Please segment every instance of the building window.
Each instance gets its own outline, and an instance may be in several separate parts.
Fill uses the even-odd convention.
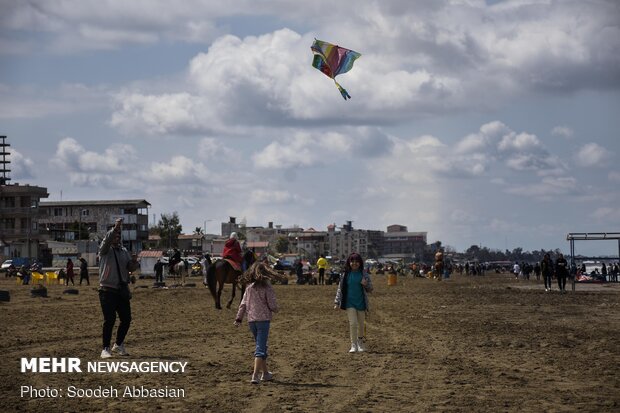
[[[54,216],[62,216],[63,208],[54,208]]]
[[[81,211],[81,215],[84,216],[89,216],[90,214],[88,209],[82,209]]]

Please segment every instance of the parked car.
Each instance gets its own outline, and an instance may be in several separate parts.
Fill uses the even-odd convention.
[[[195,257],[191,256],[189,257],[182,257],[181,259],[188,262],[190,266],[192,266],[198,262],[198,259]]]
[[[5,272],[12,263],[16,268],[20,268],[22,266],[26,266],[28,269],[30,266],[30,260],[29,258],[19,257],[14,257],[14,258],[7,260],[4,261],[0,266],[0,272]]]
[[[0,272],[6,272],[11,265],[12,265],[13,261],[13,260],[8,259],[10,260],[6,260],[1,264],[0,268]]]

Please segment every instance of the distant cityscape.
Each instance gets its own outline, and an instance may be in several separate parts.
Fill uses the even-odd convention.
[[[438,241],[428,245],[426,231],[410,232],[406,226],[398,224],[389,225],[385,231],[354,228],[350,220],[339,226],[331,224],[324,229],[287,227],[269,222],[264,226],[248,226],[245,221],[238,223],[235,216],[222,223],[220,234],[206,234],[199,228],[191,234],[174,233],[168,228],[149,228],[149,209],[151,205],[146,199],[62,201],[46,202],[41,200],[50,197],[47,188],[30,185],[10,184],[7,137],[0,136],[0,259],[15,258],[35,259],[47,265],[61,264],[68,258],[85,257],[90,265],[95,265],[98,243],[117,218],[123,218],[122,240],[130,251],[145,255],[144,251],[160,251],[163,257],[171,247],[178,247],[187,255],[220,255],[226,240],[232,232],[238,232],[246,247],[260,254],[267,252],[274,254],[292,254],[315,261],[321,254],[336,259],[344,259],[354,251],[366,258],[395,260],[405,262],[432,262],[434,253],[441,248],[454,261],[540,261],[546,251],[524,251],[520,248],[503,251],[473,245],[461,254],[444,246]],[[620,234],[601,234],[599,238],[593,238],[594,234],[568,234],[578,240],[591,239],[618,239]]]

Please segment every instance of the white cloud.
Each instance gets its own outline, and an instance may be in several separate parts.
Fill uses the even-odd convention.
[[[598,144],[593,142],[591,142],[582,146],[578,151],[575,157],[577,164],[584,167],[605,166],[610,158],[612,153],[605,148]]]
[[[316,3],[281,11],[282,4],[268,2],[251,10],[272,12],[278,4],[278,15],[290,13],[303,17],[304,26],[314,28],[314,32],[303,33],[287,28],[256,36],[225,35],[215,39],[207,52],[198,54],[189,62],[185,87],[160,95],[151,90],[120,94],[112,122],[117,127],[156,134],[227,133],[234,129],[267,126],[305,125],[308,121],[333,124],[358,124],[375,126],[389,122],[401,122],[438,113],[494,107],[500,102],[542,89],[566,91],[600,87],[603,83],[613,88],[620,86],[617,75],[612,68],[620,65],[620,59],[614,51],[620,47],[620,33],[613,17],[619,11],[605,3],[587,10],[577,0],[536,5],[535,18],[528,3],[510,2],[498,7],[488,7],[482,2],[462,4],[437,3],[433,6],[418,4],[416,8],[391,5],[353,5],[355,11],[346,22],[339,20],[333,39],[362,53],[352,71],[337,78],[354,98],[344,103],[332,82],[310,66],[311,56],[308,49],[313,37],[335,21],[328,17],[315,18]],[[500,145],[505,150],[524,150],[524,146],[536,144],[537,137],[516,135]],[[470,151],[484,144],[483,136],[495,137],[481,129],[481,135],[464,139],[459,151]],[[194,21],[206,10],[198,4],[191,18],[173,11],[170,19],[155,24],[172,25],[179,17]],[[503,125],[491,123],[485,126],[491,132],[500,133]],[[235,14],[238,9],[226,10],[215,7],[218,14]],[[363,29],[365,41],[349,34]],[[568,134],[569,128],[560,125],[554,132]],[[609,53],[600,53],[601,43]],[[345,1],[337,7],[346,8],[349,3]]]
[[[536,151],[542,147],[540,140],[534,135],[525,133],[515,134],[517,133],[511,133],[504,136],[498,145],[498,150],[502,152],[520,152],[536,150]]]
[[[566,126],[557,126],[552,129],[551,133],[553,136],[557,136],[569,139],[573,137],[574,135],[574,131],[570,128]]]
[[[208,102],[202,98],[185,93],[179,93],[156,95],[145,95],[138,93],[121,93],[116,96],[117,110],[112,114],[111,125],[119,128],[128,133],[145,133],[155,135],[195,133],[202,131],[209,132],[218,126],[220,122],[216,122]]]
[[[72,186],[79,187],[115,188],[119,190],[135,187],[135,178],[139,169],[137,162],[137,153],[131,145],[123,144],[113,144],[101,153],[87,150],[76,140],[72,138],[64,138],[58,143],[55,155],[49,162],[53,168],[59,168],[68,175],[68,179]]]
[[[506,165],[510,168],[517,171],[535,171],[539,176],[553,175],[557,175],[565,173],[566,169],[565,165],[555,156],[549,155],[546,151],[542,153],[535,153],[515,154],[506,160]]]
[[[35,163],[30,159],[26,157],[20,152],[13,148],[8,148],[7,152],[9,152],[8,160],[10,161],[10,168],[11,172],[7,175],[12,181],[16,181],[22,179],[27,179],[35,177],[36,173]]]
[[[206,184],[213,180],[213,175],[204,164],[182,155],[173,155],[169,162],[153,162],[145,172],[140,174],[141,177],[149,182],[168,186],[200,184]]]
[[[329,147],[330,142],[336,142],[333,156],[341,156],[350,145],[349,139],[344,136],[336,134],[332,134],[328,136],[314,135],[307,133],[298,133],[288,141],[279,142],[275,141],[271,143],[261,151],[252,155],[252,159],[256,168],[269,169],[284,169],[294,167],[305,167],[312,166],[327,160],[323,155],[325,150]]]
[[[514,185],[506,189],[505,191],[510,194],[522,196],[538,198],[542,200],[549,201],[553,199],[557,196],[573,194],[577,193],[577,182],[575,178],[571,177],[543,177],[540,182],[526,185]]]
[[[484,150],[488,144],[488,139],[485,135],[479,134],[470,134],[459,141],[455,147],[455,151],[458,153],[466,153]]]
[[[225,145],[215,138],[204,138],[200,140],[198,147],[198,155],[203,159],[216,159],[222,157],[228,159],[231,161],[238,158],[234,151]]]
[[[270,190],[258,189],[253,191],[250,195],[250,203],[255,204],[283,204],[291,202],[296,202],[299,198],[287,191],[277,190]]]
[[[272,142],[262,149],[252,155],[254,166],[260,169],[284,169],[315,166],[338,162],[343,159],[350,159],[358,156],[364,158],[380,156],[390,151],[393,142],[377,129],[363,128],[344,128],[337,132],[296,132],[292,136]]]
[[[73,138],[64,138],[58,144],[55,156],[52,160],[52,162],[66,169],[70,172],[83,173],[96,173],[111,174],[123,172],[128,170],[130,164],[136,156],[136,151],[131,145],[117,144],[112,145],[101,154],[92,151],[88,151]]]
[[[199,1],[188,1],[174,5],[166,1],[152,0],[146,2],[124,2],[120,0],[109,0],[103,5],[94,0],[67,1],[57,0],[36,0],[29,2],[3,7],[3,26],[14,31],[29,30],[34,27],[48,35],[44,44],[46,51],[52,50],[57,53],[74,53],[89,50],[103,50],[116,49],[127,44],[151,44],[163,40],[183,40],[193,42],[209,42],[218,32],[213,19],[225,14],[236,13],[243,9],[235,8],[233,4],[227,4],[226,12],[218,12],[218,6]]]

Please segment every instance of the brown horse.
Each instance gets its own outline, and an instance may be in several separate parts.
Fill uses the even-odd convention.
[[[222,309],[221,302],[221,294],[225,283],[226,284],[232,284],[232,294],[231,298],[227,304],[229,310],[235,297],[236,290],[242,271],[235,270],[227,260],[221,259],[211,264],[208,268],[203,282],[209,289],[215,301],[215,305],[216,309]],[[254,255],[252,251],[246,251],[243,257],[244,265],[246,269],[255,261]],[[245,291],[245,285],[241,284],[241,299]]]

